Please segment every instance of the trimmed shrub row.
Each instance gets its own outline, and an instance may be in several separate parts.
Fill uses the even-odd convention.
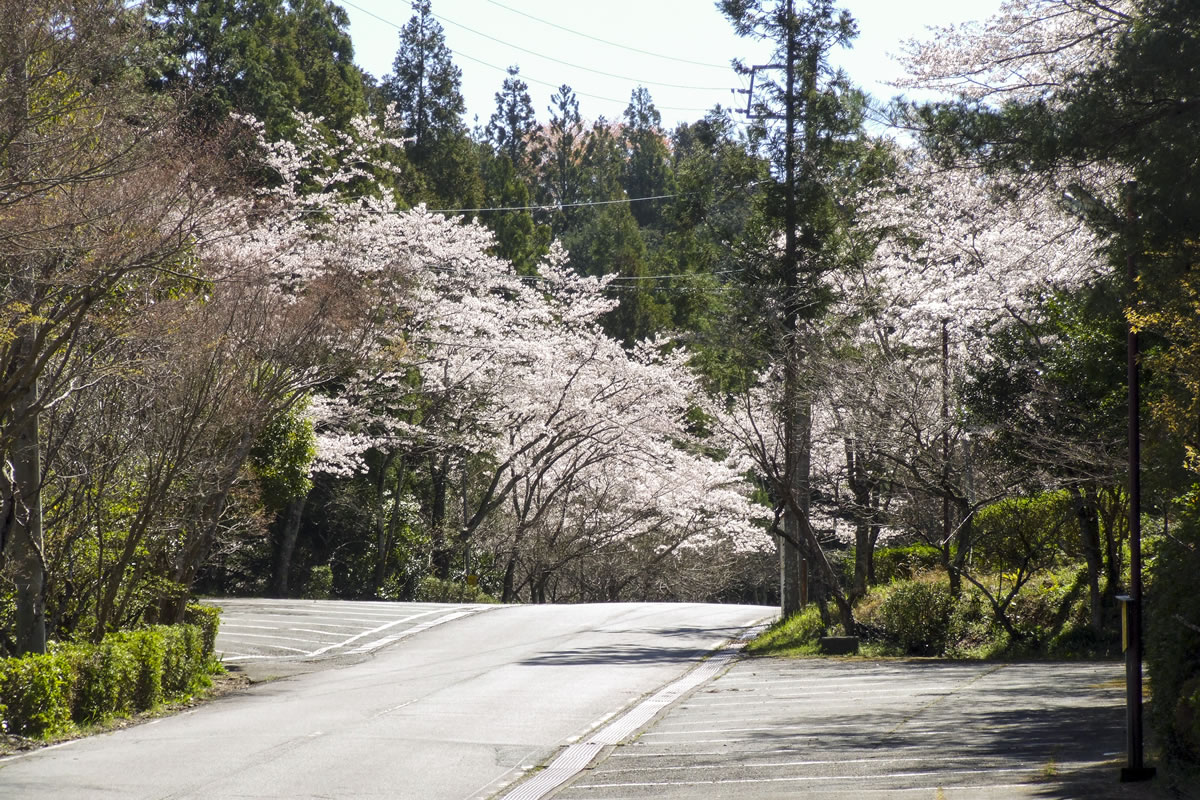
[[[98,644],[76,644],[54,645],[50,653],[0,660],[0,731],[16,736],[45,737],[68,730],[72,724],[88,724],[153,708],[168,699],[186,696],[210,685],[209,675],[215,663],[212,656],[220,610],[195,606],[188,610],[191,622],[174,626],[158,626],[136,631],[109,634]]]
[[[498,602],[494,597],[486,593],[477,585],[473,586],[461,582],[450,580],[441,580],[433,576],[428,576],[422,580],[417,589],[415,599],[419,602],[468,603],[487,603],[494,604]]]
[[[885,585],[894,581],[911,579],[921,573],[941,568],[942,553],[938,548],[925,544],[910,544],[905,546],[881,547],[876,549],[873,557],[876,582]]]

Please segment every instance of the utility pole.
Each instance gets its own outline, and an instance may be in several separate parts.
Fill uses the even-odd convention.
[[[857,31],[848,12],[834,13],[831,0],[807,0],[806,7],[798,11],[796,0],[730,0],[721,6],[743,35],[766,35],[776,43],[776,63],[753,67],[746,114],[749,119],[782,121],[770,139],[773,170],[782,192],[783,251],[775,278],[780,294],[780,345],[784,385],[780,420],[784,464],[774,466],[773,483],[783,507],[783,526],[779,533],[781,580],[781,611],[785,616],[799,610],[802,603],[801,554],[815,570],[811,582],[818,599],[833,598],[847,629],[854,627],[852,606],[823,550],[810,518],[811,491],[812,357],[809,351],[821,300],[820,278],[829,230],[827,217],[830,188],[822,174],[828,159],[838,157],[827,144],[831,135],[852,130],[855,123],[840,103],[837,87],[821,88],[820,81],[825,57],[831,48],[848,44]],[[754,104],[754,80],[759,71],[784,69],[784,80],[768,80],[769,103]]]
[[[786,0],[785,16],[785,60],[783,64],[758,65],[751,68],[751,80],[745,113],[749,119],[782,119],[784,123],[784,234],[785,244],[782,268],[785,293],[784,332],[784,489],[792,494],[803,514],[808,514],[810,457],[808,445],[811,406],[801,396],[799,330],[800,310],[797,240],[798,215],[796,194],[795,138],[796,134],[795,71],[796,53],[794,0]],[[784,530],[787,535],[779,538],[781,614],[784,618],[799,611],[807,601],[807,581],[802,573],[806,564],[796,543],[802,540],[801,521],[789,503],[784,510]],[[784,114],[756,114],[753,107],[755,78],[759,70],[785,70]]]
[[[949,403],[949,319],[942,319],[941,326],[941,418],[942,431],[941,435],[942,457],[942,521],[943,525],[941,544],[946,564],[950,566],[949,572],[952,593],[957,593],[960,579],[950,557],[950,550],[953,533],[949,487],[951,469],[950,458]]]

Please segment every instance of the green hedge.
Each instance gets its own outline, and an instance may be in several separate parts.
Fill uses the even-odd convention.
[[[925,544],[911,544],[906,546],[884,547],[875,549],[873,558],[876,583],[885,585],[898,580],[909,580],[919,573],[941,568],[942,553],[938,548]]]
[[[187,606],[184,622],[197,626],[200,630],[202,639],[201,645],[203,654],[210,656],[215,652],[215,641],[219,629],[221,609],[217,607],[197,604]]]
[[[475,603],[492,604],[499,603],[497,599],[483,591],[478,585],[472,586],[465,583],[451,580],[441,580],[431,575],[422,580],[418,586],[415,599],[420,602],[463,603]]]
[[[109,634],[101,643],[56,645],[46,654],[0,659],[0,730],[11,735],[45,737],[68,730],[72,724],[88,724],[153,708],[165,700],[186,696],[209,685],[219,610],[193,606],[188,617],[199,622]]]

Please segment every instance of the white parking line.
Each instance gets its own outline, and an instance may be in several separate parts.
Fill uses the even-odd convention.
[[[589,766],[606,747],[619,744],[684,695],[724,671],[745,646],[766,624],[762,624],[746,629],[738,640],[727,644],[699,663],[697,667],[623,713],[612,722],[582,741],[570,744],[543,770],[505,794],[502,800],[540,800],[572,779]]]
[[[309,654],[312,658],[334,649],[340,648],[371,635],[392,628],[409,620],[428,615],[438,613],[444,609],[435,609],[430,611],[394,620],[369,630],[360,633],[350,637],[341,642],[324,647]]]
[[[473,614],[476,611],[461,611],[452,613],[428,622],[417,625],[412,628],[382,639],[370,642],[350,652],[354,654],[360,654],[384,647],[401,639],[411,636],[438,625]]]
[[[418,618],[446,612],[446,607],[435,607],[430,610],[397,618],[391,618],[389,622],[358,633],[333,643],[259,634],[236,634],[222,639],[245,644],[253,644],[245,640],[251,638],[265,638],[304,643],[324,645],[311,651],[265,643],[260,646],[286,650],[301,654],[297,656],[286,656],[281,658],[314,658]],[[454,611],[395,635],[368,642],[348,653],[352,654],[362,654],[382,647],[440,624],[479,612],[485,607],[475,607],[470,609]],[[282,657],[270,654],[236,655],[222,653],[222,659],[227,662],[278,659]],[[228,626],[232,628],[239,627],[236,623]],[[294,618],[295,615],[280,615]],[[300,630],[290,627],[286,630]]]
[[[812,721],[806,723],[786,725],[770,724],[736,728],[713,728],[686,730],[678,729],[670,730],[658,729],[644,734],[641,738],[646,739],[653,737],[703,734],[747,733],[754,732],[775,732],[798,731],[802,733],[820,733],[833,728],[847,728],[856,730],[864,728],[864,724],[860,722],[831,722],[815,717]],[[874,714],[872,719],[879,719]]]
[[[232,628],[241,629],[277,630],[279,626],[269,625],[250,625],[239,623],[224,623],[219,627],[222,632],[226,631]]]
[[[573,787],[578,789],[640,788],[662,786],[704,786],[775,783],[810,783],[822,781],[841,781],[852,780],[856,782],[905,778],[959,775],[981,775],[1023,773],[1040,774],[1040,769],[1025,767],[965,770],[924,770],[866,775],[828,776],[786,776],[755,778],[735,778],[693,781],[622,782],[595,784],[583,784]],[[958,789],[956,785],[942,783],[942,789]]]
[[[831,766],[851,764],[895,764],[929,762],[967,762],[978,765],[979,759],[974,757],[947,757],[935,752],[930,751],[921,756],[856,758],[846,759],[818,759],[758,762],[740,759],[737,763],[738,768],[757,769],[809,766]],[[685,765],[655,766],[621,766],[620,772],[659,772],[705,770],[727,770],[731,767],[727,764],[689,764]],[[712,755],[729,756],[727,751],[710,753]],[[617,760],[615,753],[610,759]]]
[[[244,633],[240,634],[229,635],[224,638],[236,641],[245,641],[248,639],[268,639],[313,644],[324,644],[324,642],[312,640],[308,640],[285,636],[278,636],[263,634]]]
[[[281,658],[277,655],[262,655],[231,657],[226,657],[222,652],[222,661],[229,662],[239,660],[269,658]],[[260,645],[261,647],[288,651],[304,655],[308,655],[306,650],[279,645],[269,644]]]
[[[890,787],[881,790],[889,796],[904,794],[917,794],[932,797],[938,796],[938,792],[952,791],[956,796],[960,792],[971,792],[979,790],[994,792],[1005,790],[1030,790],[1030,783],[1007,783],[1005,784],[933,784],[920,786]],[[862,797],[864,789],[860,787],[850,788],[821,787],[820,792],[822,797],[849,795],[853,797]],[[601,786],[577,785],[572,789],[587,790],[605,788],[615,788],[615,786]],[[627,796],[619,795],[609,798],[593,797],[588,800],[628,800]],[[648,784],[653,787],[662,784]]]

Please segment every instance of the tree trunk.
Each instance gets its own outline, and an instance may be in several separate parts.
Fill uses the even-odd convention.
[[[286,517],[280,532],[273,572],[271,591],[273,596],[283,598],[288,597],[290,572],[293,557],[307,497],[303,496],[290,500],[285,509]]]
[[[0,539],[0,565],[6,566],[16,590],[15,654],[45,653],[47,640],[45,602],[46,569],[41,498],[42,476],[38,378],[33,366],[38,357],[37,290],[37,268],[29,253],[5,264],[12,299],[28,305],[28,316],[8,331],[19,337],[14,360],[5,365],[8,379],[29,370],[15,385],[15,395],[5,417],[6,428],[2,433],[9,444],[7,450],[0,450],[0,456],[9,459],[0,466],[4,510],[3,535]],[[0,20],[6,56],[0,64],[0,78],[5,84],[4,96],[0,98],[0,118],[9,128],[6,134],[16,134],[26,125],[30,115],[30,59],[28,36],[19,19]],[[27,182],[32,162],[24,137],[15,135],[6,144],[7,179],[17,187]]]
[[[1100,589],[1100,576],[1103,566],[1100,545],[1100,527],[1094,486],[1085,489],[1077,488],[1072,490],[1073,502],[1078,521],[1082,548],[1086,563],[1090,610],[1091,627],[1098,632],[1103,629],[1103,612]]]
[[[880,525],[876,524],[872,524],[870,529],[869,542],[869,550],[866,564],[867,568],[867,581],[869,585],[874,585],[878,583],[875,568],[874,552],[878,542],[882,529]]]
[[[37,392],[35,383],[20,399],[13,413],[16,423],[8,470],[3,482],[5,511],[4,556],[16,590],[15,646],[17,655],[45,652],[47,640],[45,598],[46,567],[45,563],[41,495],[40,427],[37,411]]]
[[[442,580],[448,580],[450,572],[450,553],[446,543],[445,528],[446,505],[448,486],[449,457],[445,455],[436,460],[431,456],[431,476],[432,492],[431,515],[432,555],[435,576]]]
[[[1124,511],[1125,501],[1121,500],[1123,493],[1120,489],[1106,491],[1112,499],[1107,510],[1100,508],[1103,517],[1102,524],[1103,544],[1105,552],[1105,584],[1102,597],[1111,600],[1122,585],[1122,546],[1121,526],[1125,524],[1126,515]]]
[[[516,564],[516,554],[514,550],[510,555],[506,565],[502,583],[502,592],[501,603],[511,603],[514,599],[514,584]]]
[[[964,498],[955,498],[954,503],[957,508],[959,522],[955,537],[955,550],[951,570],[952,592],[953,596],[957,597],[959,592],[952,590],[955,583],[961,592],[962,575],[972,544],[973,522],[973,514],[968,500]]]
[[[388,561],[395,541],[398,524],[399,506],[404,485],[405,464],[402,459],[395,472],[395,485],[392,489],[392,499],[390,511],[385,505],[390,469],[395,456],[389,453],[380,464],[375,497],[375,561],[372,573],[370,591],[371,597],[378,597],[381,589],[388,576]]]
[[[779,553],[781,604],[781,616],[785,618],[801,611],[800,582],[801,556],[799,549],[784,537],[776,536]],[[799,539],[799,525],[792,515],[784,515],[784,525],[792,539]]]
[[[845,446],[848,470],[849,486],[854,498],[855,550],[854,577],[849,596],[852,603],[866,595],[868,582],[871,576],[871,564],[875,537],[872,534],[871,520],[873,515],[872,500],[873,494],[862,464],[862,456],[848,440]]]

